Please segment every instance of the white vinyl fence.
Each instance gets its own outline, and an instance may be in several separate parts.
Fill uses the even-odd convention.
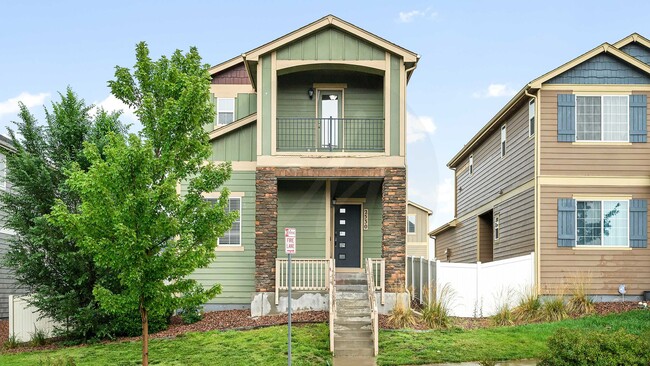
[[[44,331],[48,337],[52,335],[52,331],[54,330],[55,324],[51,319],[45,318],[40,319],[40,314],[38,310],[27,303],[26,298],[27,297],[10,295],[9,298],[9,336],[13,334],[18,342],[25,342],[30,340],[35,330]]]
[[[478,317],[494,315],[500,306],[507,304],[512,307],[516,304],[523,294],[533,290],[535,281],[534,264],[534,252],[528,255],[492,262],[471,264],[442,262],[438,260],[434,262],[421,258],[407,257],[407,273],[409,277],[408,281],[413,297],[421,301],[426,300],[425,290],[434,288],[434,283],[438,295],[442,292],[443,288],[448,287],[451,293],[450,304],[450,312],[452,316],[467,317]]]

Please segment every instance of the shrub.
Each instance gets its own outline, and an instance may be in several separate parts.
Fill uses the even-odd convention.
[[[497,326],[505,326],[514,325],[514,320],[513,322],[514,317],[512,311],[507,303],[501,303],[497,308],[496,314],[491,317],[492,323]]]
[[[540,318],[540,314],[542,307],[542,303],[534,288],[524,292],[521,296],[517,305],[512,311],[513,319],[519,322],[531,322],[536,321]]]
[[[572,330],[566,329],[559,329],[548,339],[549,352],[538,365],[549,366],[633,366],[649,365],[650,360],[650,341],[622,330],[614,332],[596,331],[588,331],[577,329]]]
[[[594,310],[594,304],[592,299],[587,295],[586,290],[586,281],[582,280],[578,280],[571,288],[571,296],[568,301],[568,309],[570,313],[577,315],[583,315],[592,313]]]
[[[452,288],[447,283],[439,292],[426,290],[424,296],[426,300],[423,308],[422,309],[422,320],[430,329],[441,329],[448,328],[451,323],[451,318],[449,314],[452,301],[455,294]]]
[[[47,338],[47,332],[41,329],[35,327],[33,332],[30,333],[30,342],[32,346],[41,346],[46,344]]]
[[[564,296],[558,295],[545,300],[542,305],[542,313],[543,319],[550,322],[562,320],[568,318],[568,313],[567,304],[565,303]]]
[[[395,306],[389,315],[388,320],[390,324],[398,328],[406,328],[411,327],[416,324],[415,316],[412,309],[408,306],[403,304],[401,301],[397,301]]]
[[[11,334],[8,338],[7,341],[4,342],[3,346],[8,349],[12,349],[17,347],[19,343],[17,338],[15,334]]]
[[[180,310],[180,315],[182,320],[184,324],[192,324],[197,322],[201,320],[203,316],[203,310],[201,306],[194,306],[190,307],[184,308]]]

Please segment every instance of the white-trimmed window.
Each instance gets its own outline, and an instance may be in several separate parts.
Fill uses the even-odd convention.
[[[226,125],[234,121],[235,107],[235,98],[217,98],[217,117],[218,125]]]
[[[227,214],[228,213],[234,211],[240,212],[238,219],[233,223],[231,229],[224,233],[224,235],[218,239],[218,246],[241,246],[241,197],[229,197],[228,205],[225,210]]]
[[[474,170],[473,165],[473,155],[474,154],[470,155],[469,160],[469,174],[472,175],[473,175]]]
[[[416,232],[416,215],[407,215],[407,233],[410,234],[415,234]]]
[[[625,200],[619,201],[613,200],[591,201],[585,201],[578,200],[576,203],[576,228],[577,232],[576,239],[576,246],[595,246],[618,247],[625,247],[629,246],[629,227],[628,223],[629,213],[629,201]]]
[[[503,125],[501,128],[501,134],[500,153],[501,157],[504,157],[506,154],[506,136],[507,134],[506,129],[506,125]]]
[[[0,153],[0,188],[6,190],[7,188],[7,182],[6,178],[7,174],[6,167],[6,157],[4,154]]]
[[[605,96],[576,96],[576,141],[594,141],[627,142],[629,139],[629,96],[625,95],[615,95]]]
[[[495,213],[493,219],[493,224],[494,240],[499,240],[500,236],[500,215],[499,213]]]
[[[531,99],[529,103],[529,115],[528,119],[529,123],[529,137],[534,135],[535,131],[535,99]]]

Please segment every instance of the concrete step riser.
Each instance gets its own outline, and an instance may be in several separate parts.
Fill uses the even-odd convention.
[[[346,308],[348,309],[337,309],[336,316],[337,318],[356,317],[365,317],[369,316],[369,312],[370,313],[368,308],[364,308],[354,309]]]
[[[339,332],[340,331],[349,331],[368,330],[372,331],[372,327],[371,324],[363,324],[359,323],[355,324],[337,324],[335,323],[334,327],[335,333]]]
[[[335,348],[334,355],[337,357],[373,357],[374,353],[372,348],[368,349],[346,350],[336,350]]]
[[[367,293],[368,289],[367,285],[361,284],[346,284],[338,285],[338,283],[335,287],[337,293],[344,292],[350,292]]]
[[[335,323],[341,324],[352,323],[362,322],[370,324],[371,320],[369,315],[365,314],[367,315],[361,316],[337,316],[335,320]]]
[[[342,350],[365,349],[372,349],[373,343],[371,339],[342,339],[337,342],[335,338],[335,350]]]
[[[335,294],[335,299],[339,300],[362,300],[369,301],[368,298],[368,294],[364,292],[360,293],[354,292],[340,292]]]
[[[344,340],[372,340],[372,330],[340,330],[335,332],[335,346],[337,339]]]

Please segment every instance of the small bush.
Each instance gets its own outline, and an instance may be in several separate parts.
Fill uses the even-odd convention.
[[[203,310],[201,306],[190,307],[181,309],[180,314],[182,320],[184,324],[192,324],[197,322],[201,320],[203,316]]]
[[[586,281],[582,280],[577,280],[571,288],[571,296],[568,301],[568,308],[569,312],[575,315],[584,315],[592,313],[594,310],[594,303],[592,299],[587,295],[586,286]]]
[[[422,320],[430,329],[441,329],[448,328],[451,324],[451,318],[449,314],[454,295],[453,289],[447,283],[439,292],[426,290],[424,298],[425,296],[426,301],[422,310]]]
[[[512,311],[513,319],[518,322],[532,322],[536,321],[540,318],[540,314],[542,307],[542,303],[539,297],[534,289],[530,289],[523,293],[519,300],[517,305]]]
[[[542,305],[542,316],[544,320],[549,322],[562,320],[568,318],[568,309],[563,296],[559,295],[545,300]]]
[[[11,334],[8,338],[3,344],[4,348],[11,349],[16,348],[19,344],[18,340],[15,334]]]
[[[411,327],[416,324],[415,316],[412,309],[406,305],[404,305],[401,301],[397,301],[396,305],[390,313],[388,319],[389,323],[394,326],[398,328],[406,328]]]
[[[498,306],[496,314],[491,317],[492,323],[497,326],[508,326],[514,324],[514,317],[512,311],[507,303],[503,303]]]
[[[41,346],[46,344],[47,338],[47,332],[41,329],[35,327],[34,332],[30,332],[30,342],[32,346]]]
[[[650,360],[650,341],[622,330],[614,332],[594,331],[559,329],[548,339],[549,352],[538,365],[547,366],[633,366],[649,365]]]
[[[69,356],[67,357],[64,356],[56,358],[51,358],[48,356],[44,359],[40,359],[38,365],[41,366],[76,366],[76,364],[73,358]]]

